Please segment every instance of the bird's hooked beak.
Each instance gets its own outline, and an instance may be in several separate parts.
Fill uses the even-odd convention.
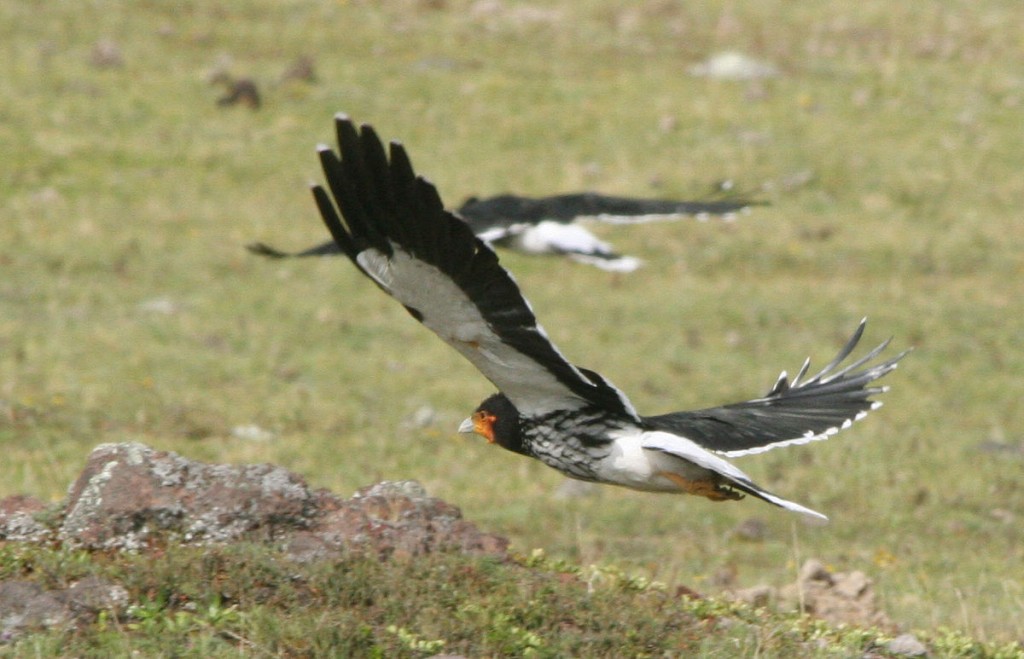
[[[468,418],[461,422],[458,429],[458,433],[475,433],[481,435],[490,443],[495,443],[493,424],[496,417],[484,411],[478,411]]]

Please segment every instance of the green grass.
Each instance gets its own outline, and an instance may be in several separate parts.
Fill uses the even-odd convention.
[[[14,2],[0,4],[5,84],[0,89],[0,446],[0,494],[27,492],[57,500],[96,443],[134,439],[203,460],[278,463],[342,494],[380,478],[416,478],[488,530],[509,535],[519,550],[608,566],[713,593],[715,573],[735,568],[739,586],[790,581],[804,557],[871,574],[889,616],[912,629],[956,628],[978,639],[1004,642],[1024,636],[1024,501],[1020,459],[977,450],[984,440],[1021,441],[1024,362],[1024,235],[1019,225],[1024,139],[1019,127],[1024,88],[1018,64],[1024,8],[1014,1],[975,3],[651,3],[626,9],[602,0],[545,3],[393,2],[163,4]],[[813,529],[756,502],[724,504],[603,489],[591,497],[564,501],[552,497],[562,478],[543,466],[454,435],[455,425],[491,390],[485,380],[341,260],[267,263],[241,249],[253,239],[299,248],[326,238],[305,187],[319,177],[313,146],[332,139],[331,116],[341,110],[406,143],[416,165],[454,206],[469,194],[550,193],[586,188],[632,195],[701,196],[720,178],[764,193],[772,204],[731,225],[689,223],[598,229],[619,248],[648,260],[645,269],[621,279],[566,262],[503,255],[548,331],[569,357],[613,379],[645,414],[713,404],[763,393],[781,370],[826,361],[866,314],[869,344],[895,334],[895,348],[917,347],[892,377],[884,408],[832,442],[744,459],[740,465],[766,487],[828,513],[833,524]],[[784,75],[759,85],[690,78],[686,67],[725,47],[773,61]],[[227,55],[234,74],[254,76],[265,92],[261,111],[218,108],[206,75]],[[316,59],[318,83],[276,82],[290,62],[304,53]],[[120,45],[124,66],[99,69],[90,63],[93,45],[106,38]],[[277,440],[256,444],[231,437],[232,427],[249,422],[274,430]],[[750,516],[768,525],[762,542],[740,542],[731,531]],[[406,420],[426,404],[437,412],[427,428],[410,428]],[[168,302],[171,313],[150,310],[152,301]]]
[[[76,629],[24,636],[7,647],[14,656],[163,656],[196,657],[274,656],[427,657],[442,652],[466,656],[564,657],[569,656],[836,657],[883,651],[892,634],[854,627],[830,627],[809,617],[778,614],[720,601],[684,597],[659,583],[631,577],[613,569],[581,569],[538,555],[508,561],[444,554],[387,562],[352,555],[329,563],[295,564],[261,547],[240,543],[235,546],[201,549],[170,546],[154,555],[109,557],[99,554],[8,547],[0,552],[0,576],[32,581],[49,591],[86,577],[121,585],[131,604],[115,612],[105,611]],[[1012,658],[1019,655],[1012,645],[983,644],[950,630],[941,630],[927,639],[938,656]]]

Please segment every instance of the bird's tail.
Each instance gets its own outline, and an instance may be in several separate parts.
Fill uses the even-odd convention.
[[[729,478],[730,485],[737,489],[769,503],[793,512],[803,515],[809,520],[817,524],[824,524],[829,521],[827,516],[821,513],[773,494],[756,485],[750,481],[742,481],[737,479]]]

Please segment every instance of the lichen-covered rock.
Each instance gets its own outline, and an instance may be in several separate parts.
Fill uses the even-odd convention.
[[[754,606],[767,606],[774,605],[784,610],[801,610],[834,624],[849,624],[879,626],[888,626],[890,622],[886,615],[878,608],[872,582],[863,572],[855,571],[847,573],[831,572],[818,560],[810,559],[802,565],[796,582],[778,589],[764,585],[735,590],[730,593],[733,598]]]
[[[76,623],[89,624],[104,610],[118,616],[128,605],[129,593],[123,586],[104,579],[90,576],[82,579],[65,588],[49,590],[34,582],[15,579],[0,582],[0,644],[13,642],[28,632],[54,628],[73,628]]]
[[[102,610],[118,615],[129,605],[129,592],[121,585],[96,576],[88,576],[73,583],[67,588],[60,592],[60,599],[66,604],[70,611],[80,619],[89,621],[95,618]]]
[[[343,550],[370,551],[384,558],[415,556],[438,551],[449,550],[498,555],[505,555],[509,541],[501,537],[480,532],[473,524],[464,520],[458,508],[439,499],[428,496],[420,484],[414,481],[386,481],[359,490],[352,498],[345,500],[335,498],[324,502],[321,507],[322,514],[313,530],[292,535],[286,548],[289,555],[298,560],[312,560],[329,556]]]
[[[171,540],[187,544],[223,543],[239,539],[269,541],[283,547],[288,555],[297,560],[313,560],[332,556],[342,551],[367,551],[383,557],[414,556],[436,551],[449,550],[505,555],[508,543],[504,538],[484,533],[463,519],[459,508],[428,495],[420,484],[413,481],[384,482],[359,490],[351,499],[342,499],[325,490],[311,491],[302,478],[273,465],[219,465],[194,462],[172,452],[158,451],[137,443],[100,445],[92,452],[82,473],[69,490],[62,521],[55,537],[69,547],[141,551],[152,543]]]
[[[52,531],[37,519],[36,515],[45,511],[46,505],[37,498],[26,495],[13,495],[0,500],[0,540],[5,540],[40,543],[52,538]]]
[[[829,571],[818,560],[810,559],[802,566],[798,581],[781,589],[780,598],[787,608],[796,608],[802,604],[804,610],[833,624],[840,623],[882,626],[890,624],[887,618],[878,608],[872,582],[861,570],[846,573]]]
[[[397,553],[409,555],[416,555],[442,550],[457,550],[475,553],[504,554],[508,544],[506,539],[480,532],[473,524],[464,520],[459,508],[442,500],[429,496],[420,484],[414,481],[389,482],[385,481],[359,490],[347,503],[365,512],[371,522],[371,529],[376,532],[375,550],[386,554]]]
[[[72,621],[71,613],[58,595],[43,589],[40,585],[29,581],[12,580],[0,582],[0,643],[9,643],[25,633],[35,630],[70,625]]]
[[[190,461],[174,453],[155,450],[137,443],[99,445],[91,454],[84,470],[69,490],[64,520],[57,535],[66,545],[98,549],[139,550],[158,535],[170,534],[185,543],[228,542],[258,532],[270,538],[281,531],[308,527],[314,514],[314,497],[301,477],[273,465],[213,465]]]
[[[919,657],[927,656],[928,652],[928,648],[912,634],[904,633],[889,641],[886,645],[886,649],[889,653],[900,656]]]

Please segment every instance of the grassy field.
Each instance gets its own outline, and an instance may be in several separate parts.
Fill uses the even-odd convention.
[[[344,495],[378,479],[416,478],[486,529],[511,536],[516,547],[585,565],[600,564],[700,591],[792,581],[797,565],[813,555],[837,570],[864,570],[875,580],[885,612],[910,629],[956,628],[984,641],[1024,638],[1024,416],[1024,239],[1023,6],[1017,2],[652,2],[624,8],[606,0],[536,3],[489,1],[126,3],[99,0],[79,3],[0,2],[0,150],[0,495],[25,492],[57,501],[96,443],[131,439],[207,461],[276,462]],[[780,370],[829,359],[864,315],[869,317],[866,345],[893,335],[895,349],[917,348],[888,382],[885,407],[832,442],[746,458],[739,464],[765,487],[830,514],[831,525],[813,528],[756,501],[727,504],[606,489],[568,500],[555,497],[563,478],[541,465],[455,435],[454,428],[491,389],[474,370],[342,261],[267,262],[243,251],[253,239],[295,249],[326,239],[306,186],[320,177],[313,146],[333,139],[331,117],[338,110],[375,125],[383,137],[400,139],[453,207],[469,194],[544,194],[585,189],[629,195],[700,197],[726,178],[772,203],[737,221],[598,228],[615,246],[648,262],[638,273],[620,278],[569,262],[503,254],[549,333],[570,358],[611,378],[647,414],[744,399],[765,392]],[[751,83],[688,76],[688,67],[728,48],[774,64],[781,75]],[[209,78],[216,69],[255,79],[263,93],[263,108],[219,107]],[[282,80],[282,74],[300,55],[313,58],[316,81]],[[249,423],[273,431],[271,442],[239,440],[231,429]],[[743,541],[734,530],[751,517],[766,525],[763,540]]]

